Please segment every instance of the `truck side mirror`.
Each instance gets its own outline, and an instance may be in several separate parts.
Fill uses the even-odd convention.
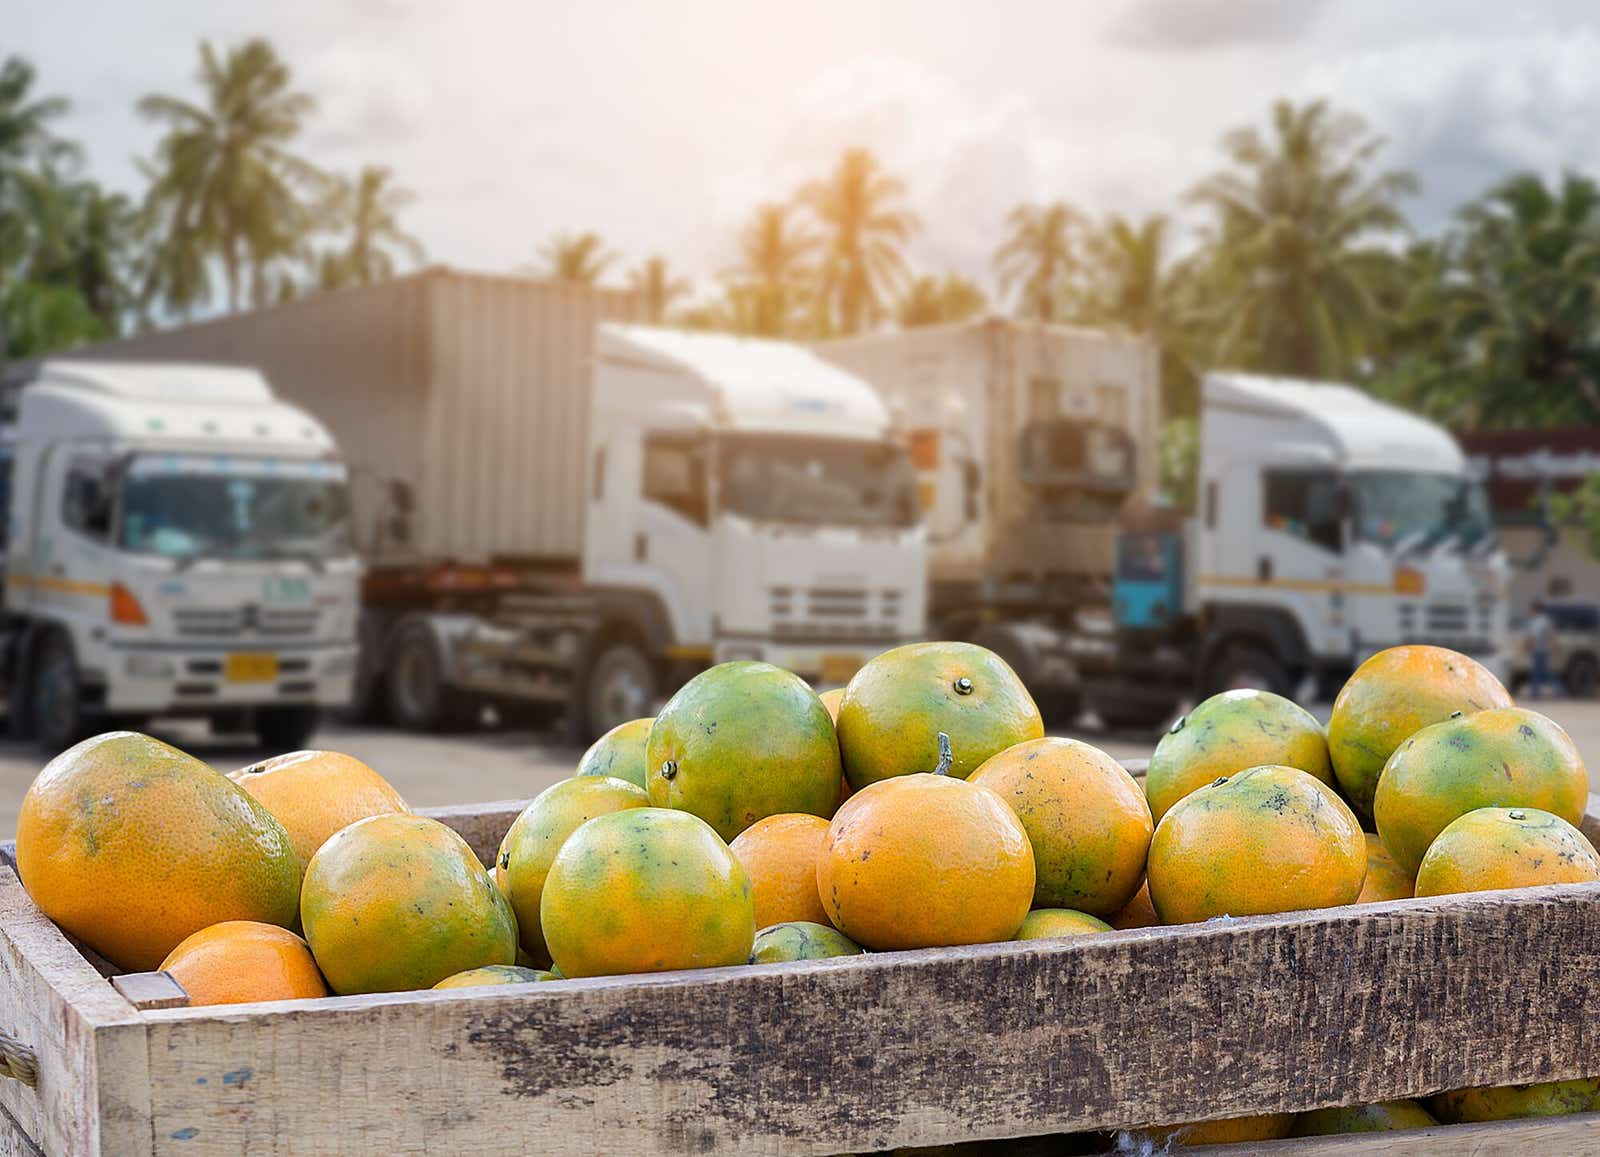
[[[969,524],[977,521],[981,511],[981,472],[978,464],[969,458],[963,464],[962,473],[964,492],[965,519]]]
[[[414,493],[408,481],[401,479],[390,479],[389,484],[389,495],[390,505],[402,515],[410,515],[415,508]]]

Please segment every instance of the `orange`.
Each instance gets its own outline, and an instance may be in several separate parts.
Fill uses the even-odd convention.
[[[229,777],[270,811],[285,828],[302,863],[306,863],[327,838],[345,826],[373,815],[410,812],[406,801],[381,775],[355,757],[332,751],[299,751],[280,755],[231,773]]]
[[[432,985],[434,989],[464,988],[540,982],[559,979],[548,970],[538,970],[515,965],[490,965],[459,972]]]
[[[330,993],[304,939],[279,926],[251,921],[225,921],[197,931],[184,939],[159,965],[183,987],[194,1006],[324,997]]]
[[[1374,801],[1378,832],[1402,869],[1416,872],[1428,847],[1452,820],[1477,808],[1522,806],[1551,812],[1574,824],[1581,822],[1589,794],[1586,768],[1568,734],[1550,719],[1536,712],[1515,708],[1500,708],[1452,718],[1425,728],[1406,739],[1389,758]]]
[[[1416,879],[1416,896],[1427,896],[1600,880],[1600,857],[1585,836],[1575,826],[1552,814],[1532,808],[1480,808],[1456,819],[1443,830],[1425,854]]]
[[[828,924],[828,918],[817,889],[816,860],[829,828],[829,821],[799,812],[766,817],[745,830],[729,845],[751,880],[758,930],[782,922],[799,921]]]
[[[1112,926],[1094,916],[1084,912],[1061,908],[1042,908],[1030,911],[1015,934],[1014,940],[1024,940],[1058,938],[1093,933],[1114,931]]]
[[[1160,1146],[1172,1142],[1181,1147],[1246,1143],[1281,1139],[1287,1137],[1294,1121],[1292,1113],[1222,1119],[1181,1125],[1158,1127],[1142,1131]]]
[[[819,698],[829,713],[831,719],[837,722],[839,707],[846,688],[840,687],[821,692]]]
[[[1161,922],[1150,899],[1148,881],[1146,881],[1130,901],[1118,912],[1111,917],[1110,922],[1114,928],[1120,930],[1158,926]]]
[[[618,811],[649,806],[649,798],[639,786],[616,778],[596,775],[574,777],[551,786],[536,796],[511,824],[496,854],[494,880],[515,911],[521,946],[537,964],[550,962],[540,923],[540,903],[545,882],[557,852],[575,830],[590,819]]]
[[[717,665],[691,679],[667,702],[651,729],[647,747],[647,788],[652,806],[686,811],[709,823],[723,840],[731,840],[757,820],[776,814],[802,812],[826,818],[836,809],[842,773],[837,739],[827,711],[810,686],[794,674],[763,662],[737,661]]]
[[[543,934],[557,968],[568,978],[728,966],[748,963],[756,931],[751,884],[742,866],[710,825],[687,812],[651,807],[630,809],[596,817],[578,828],[560,849],[547,876],[541,904]]]
[[[1441,1093],[1431,1099],[1431,1107],[1438,1120],[1447,1124],[1565,1115],[1590,1111],[1600,1091],[1600,1078],[1583,1078],[1570,1080],[1495,1087],[1477,1087]]]
[[[1378,836],[1365,832],[1367,848],[1367,874],[1357,903],[1366,903],[1408,898],[1414,895],[1415,882],[1413,876],[1400,867]]]
[[[598,776],[620,778],[644,790],[647,780],[646,747],[654,717],[645,717],[620,724],[595,740],[581,758],[575,774],[579,777]]]
[[[1160,739],[1148,763],[1144,785],[1153,818],[1157,821],[1182,797],[1216,779],[1254,766],[1279,765],[1298,768],[1331,785],[1334,781],[1325,732],[1315,716],[1283,696],[1260,690],[1238,689],[1211,696],[1175,722]]]
[[[300,902],[306,940],[331,988],[341,994],[424,989],[461,971],[493,964],[513,965],[517,949],[517,925],[511,908],[462,836],[440,822],[422,816],[391,814],[364,819],[339,831],[321,847],[308,864]]]
[[[1295,1137],[1407,1130],[1437,1126],[1438,1120],[1414,1100],[1394,1100],[1365,1105],[1330,1108],[1301,1113],[1295,1120],[1290,1135]]]
[[[1164,924],[1192,923],[1222,915],[1243,916],[1353,904],[1363,887],[1367,859],[1365,838],[1353,813],[1331,788],[1306,772],[1287,767],[1267,766],[1247,770],[1214,782],[1179,801],[1157,826],[1151,843],[1148,867],[1150,894],[1156,911]]]
[[[1137,782],[1119,763],[1095,747],[1069,738],[1043,738],[1016,744],[990,758],[970,776],[969,782],[993,790],[1013,809],[1026,832],[1034,854],[1036,871],[1034,907],[1071,909],[1106,917],[1120,910],[1140,888],[1153,827],[1150,809]]]
[[[854,790],[894,776],[928,772],[941,758],[937,735],[947,733],[955,757],[949,774],[963,780],[989,758],[1016,743],[1044,736],[1040,711],[1019,678],[999,656],[982,647],[960,642],[927,642],[898,647],[876,656],[860,669],[847,686],[838,710],[838,740],[846,774]]]
[[[774,963],[862,954],[861,947],[829,925],[805,921],[791,921],[763,928],[756,934],[751,955],[751,964]]]
[[[124,970],[152,970],[188,935],[223,921],[248,920],[287,926],[294,924],[301,866],[287,832],[268,810],[230,780],[194,757],[146,735],[113,731],[84,741],[53,758],[32,782],[20,805],[15,850],[18,874],[37,906],[61,927]]]
[[[1422,728],[1441,721],[1456,712],[1468,713],[1512,704],[1511,697],[1491,671],[1466,655],[1439,646],[1407,645],[1387,649],[1370,657],[1355,671],[1336,697],[1328,728],[1329,751],[1338,782],[1357,814],[1370,819],[1381,772],[1390,756],[1403,741]]]
[[[833,819],[817,861],[817,885],[833,925],[870,950],[902,949],[1011,940],[1030,908],[1035,886],[1034,856],[1023,826],[995,792],[939,773],[897,776],[865,786],[842,805]]]

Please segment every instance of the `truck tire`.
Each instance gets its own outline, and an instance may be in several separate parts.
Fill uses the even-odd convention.
[[[1245,644],[1236,644],[1225,648],[1204,675],[1202,686],[1203,694],[1207,696],[1238,688],[1253,688],[1292,698],[1295,691],[1295,682],[1281,662],[1271,654],[1260,647]]]
[[[1583,654],[1574,657],[1568,662],[1563,673],[1563,681],[1567,694],[1573,698],[1586,699],[1595,697],[1600,685],[1600,664],[1593,655]]]
[[[1090,697],[1089,708],[1107,730],[1146,732],[1162,728],[1169,724],[1177,714],[1181,704],[1178,699],[1169,700],[1142,698],[1113,700],[1108,698]]]
[[[660,680],[650,656],[636,642],[623,638],[602,644],[586,671],[581,704],[580,738],[591,740],[624,722],[649,715],[654,711],[660,692]]]
[[[34,737],[43,750],[53,755],[75,744],[88,734],[75,659],[69,639],[57,631],[51,631],[39,641],[33,658],[28,694]]]
[[[390,636],[387,654],[385,687],[389,716],[395,724],[408,730],[429,732],[465,729],[478,721],[481,706],[476,699],[449,686],[445,680],[446,663],[435,635],[426,622],[415,619],[400,624]]]
[[[1035,649],[1025,637],[1003,625],[990,624],[978,628],[967,637],[974,645],[984,647],[998,655],[1009,665],[1033,697],[1047,725],[1069,728],[1075,724],[1083,708],[1083,698],[1077,687],[1043,683],[1041,665]]]
[[[255,714],[254,728],[262,748],[273,754],[304,750],[321,722],[321,712],[313,707],[260,708]]]

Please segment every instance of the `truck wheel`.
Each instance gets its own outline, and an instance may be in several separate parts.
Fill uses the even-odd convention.
[[[1593,656],[1580,655],[1573,658],[1566,666],[1563,677],[1567,694],[1575,698],[1585,699],[1594,697],[1600,684],[1600,665]]]
[[[659,682],[655,668],[647,654],[638,645],[626,640],[618,640],[604,646],[589,667],[584,693],[583,731],[586,738],[592,739],[629,720],[644,717],[654,711],[659,692]]]
[[[444,680],[445,662],[433,633],[425,622],[414,621],[399,626],[391,638],[387,658],[386,697],[390,716],[394,723],[409,730],[426,731],[456,730],[469,726],[477,720],[477,701],[448,686]]]
[[[58,753],[86,736],[86,727],[76,666],[70,643],[58,633],[52,633],[42,641],[34,659],[30,692],[30,704],[35,738],[43,749],[52,754]]]
[[[307,746],[321,721],[320,712],[311,706],[259,709],[255,716],[255,730],[262,748],[275,754],[301,750]]]
[[[1148,731],[1167,726],[1178,713],[1179,702],[1141,699],[1125,701],[1090,700],[1090,708],[1108,731]]]
[[[1291,676],[1274,656],[1259,647],[1247,646],[1229,646],[1206,674],[1203,684],[1204,694],[1208,696],[1232,689],[1250,688],[1268,691],[1287,697],[1294,694],[1295,686]]]

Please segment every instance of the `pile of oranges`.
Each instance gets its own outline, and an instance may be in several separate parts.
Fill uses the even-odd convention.
[[[22,805],[17,842],[18,871],[37,904],[61,926],[123,969],[169,969],[200,1004],[522,982],[775,962],[1017,939],[1031,940],[1447,893],[1600,879],[1600,858],[1578,828],[1588,795],[1587,771],[1568,737],[1552,720],[1516,706],[1490,672],[1467,656],[1425,645],[1391,649],[1362,664],[1337,698],[1329,727],[1282,696],[1245,689],[1205,700],[1161,738],[1142,783],[1102,751],[1072,738],[1048,738],[1030,693],[997,655],[966,643],[922,643],[890,650],[864,666],[846,688],[819,696],[797,676],[762,662],[726,662],[689,680],[655,718],[628,722],[595,742],[571,777],[542,792],[514,821],[487,869],[456,832],[411,810],[372,768],[337,752],[295,752],[226,776],[149,736],[116,731],[62,753],[41,772]],[[1493,1090],[1451,1100],[1446,1115],[1486,1112]]]

